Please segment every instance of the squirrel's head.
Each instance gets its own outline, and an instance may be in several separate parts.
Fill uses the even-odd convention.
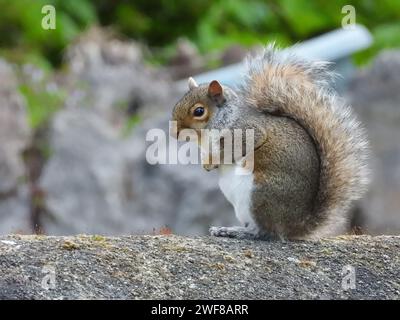
[[[173,110],[172,120],[177,122],[177,132],[171,132],[172,136],[177,136],[182,129],[192,129],[196,130],[204,129],[212,118],[214,114],[224,107],[229,100],[236,95],[230,88],[221,85],[218,81],[214,80],[207,84],[198,85],[191,76],[188,80],[189,91],[178,101]]]

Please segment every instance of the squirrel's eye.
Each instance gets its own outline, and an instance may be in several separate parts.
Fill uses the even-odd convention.
[[[194,109],[193,114],[195,117],[200,117],[204,115],[204,108],[202,107],[196,107],[198,108]]]

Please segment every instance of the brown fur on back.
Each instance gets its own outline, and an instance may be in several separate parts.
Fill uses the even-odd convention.
[[[271,46],[266,48],[263,55],[248,58],[248,70],[245,84],[241,87],[241,95],[245,100],[248,106],[255,108],[260,111],[293,119],[307,131],[314,141],[320,160],[320,170],[318,191],[315,198],[314,212],[308,216],[304,222],[310,228],[312,237],[318,237],[337,233],[346,222],[349,209],[353,202],[361,197],[366,190],[369,180],[369,171],[367,167],[368,151],[368,145],[365,133],[349,106],[344,103],[328,85],[333,75],[328,70],[328,64],[320,62],[305,62],[286,52],[278,51]]]
[[[309,221],[312,215],[319,185],[319,158],[314,144],[309,134],[298,124],[293,120],[288,118],[266,115],[264,120],[266,129],[265,134],[266,139],[261,146],[255,151],[254,160],[254,188],[252,194],[251,209],[253,217],[257,223],[269,236],[276,237],[297,238],[310,233]]]

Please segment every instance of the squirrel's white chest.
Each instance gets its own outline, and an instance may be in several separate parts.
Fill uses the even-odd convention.
[[[241,167],[235,165],[222,165],[219,170],[219,186],[221,190],[227,199],[233,206],[235,210],[236,216],[240,222],[244,225],[253,225],[254,223],[253,219],[250,212],[251,193],[253,188],[253,183],[254,177],[252,173],[248,174],[240,174]]]

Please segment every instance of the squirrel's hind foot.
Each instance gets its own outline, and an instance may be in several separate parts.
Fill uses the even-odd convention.
[[[256,229],[248,227],[237,226],[229,227],[218,227],[212,226],[214,227],[210,227],[209,231],[211,236],[220,237],[225,237],[238,239],[257,240],[270,240],[270,237],[265,234],[261,233]]]

